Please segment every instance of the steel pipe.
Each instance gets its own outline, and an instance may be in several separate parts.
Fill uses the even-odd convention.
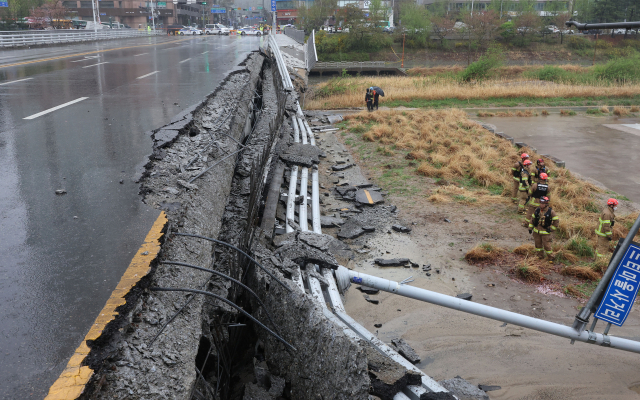
[[[618,349],[636,353],[640,353],[640,342],[586,331],[578,332],[571,327],[484,305],[427,290],[405,285],[401,285],[397,282],[384,279],[350,270],[341,266],[336,271],[336,279],[341,290],[345,290],[351,282],[434,304],[488,318],[574,340]]]
[[[603,23],[581,23],[574,21],[566,21],[565,24],[567,27],[574,26],[579,30],[600,29],[635,29],[640,28],[640,21],[630,22]]]

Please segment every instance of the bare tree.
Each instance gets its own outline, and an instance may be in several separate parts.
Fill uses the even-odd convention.
[[[436,15],[431,17],[431,24],[433,33],[440,39],[441,46],[444,46],[444,39],[449,33],[453,32],[456,20],[451,17],[447,15],[442,15],[440,16]]]
[[[468,13],[462,18],[469,35],[469,39],[475,41],[479,48],[486,48],[487,43],[492,40],[499,26],[499,16],[497,12],[493,10],[486,11],[479,11]]]
[[[526,43],[528,38],[538,31],[542,23],[541,18],[534,12],[524,12],[515,19],[514,23],[516,27],[516,31],[521,37],[522,44]]]

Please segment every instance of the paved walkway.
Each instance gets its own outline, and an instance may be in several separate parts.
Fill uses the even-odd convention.
[[[290,37],[283,34],[275,34],[276,41],[277,41],[284,59],[285,63],[290,67],[297,69],[303,69],[306,67],[305,62],[304,45],[300,44]]]

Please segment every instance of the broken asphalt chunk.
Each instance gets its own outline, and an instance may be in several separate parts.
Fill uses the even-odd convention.
[[[479,389],[485,392],[499,390],[501,390],[501,386],[493,385],[483,385],[482,384],[478,385],[478,387]]]
[[[463,294],[458,294],[456,297],[464,300],[471,301],[472,297],[472,294],[468,293],[461,293]]]
[[[399,354],[412,363],[415,364],[420,362],[420,358],[412,347],[407,344],[402,338],[395,338],[390,341]]]
[[[293,143],[289,145],[279,157],[288,165],[299,165],[305,167],[311,167],[315,164],[319,164],[319,155],[323,152],[318,147],[308,144]]]
[[[356,289],[366,294],[369,294],[374,295],[379,293],[379,290],[374,288],[372,288],[365,286],[358,286]]]
[[[366,301],[368,302],[376,305],[379,304],[379,300],[375,300],[370,298],[368,295],[365,294],[363,295]]]
[[[407,233],[411,232],[412,229],[401,225],[392,225],[392,229],[395,231],[403,233]]]
[[[67,193],[67,191],[63,189],[57,189],[59,190],[55,190],[55,194],[58,195],[63,195]]]
[[[458,398],[461,399],[486,400],[490,400],[486,393],[474,385],[458,376],[454,378],[437,382]]]
[[[344,224],[344,220],[342,218],[334,216],[321,216],[320,220],[321,222],[321,227],[324,228],[332,228],[330,227],[340,226]]]
[[[362,204],[372,205],[384,202],[383,196],[377,191],[370,190],[366,189],[360,189],[355,192],[355,200]]]
[[[356,164],[342,164],[340,165],[333,165],[332,168],[333,171],[343,171],[354,166]]]
[[[411,261],[407,258],[402,258],[386,259],[376,258],[374,261],[376,265],[378,265],[382,267],[387,267],[404,266],[404,265],[409,263]]]

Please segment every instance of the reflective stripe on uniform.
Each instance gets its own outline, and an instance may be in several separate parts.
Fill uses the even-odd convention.
[[[602,220],[600,217],[599,219],[599,225],[597,229],[595,231],[596,234],[600,236],[606,237],[612,234],[612,232],[611,231],[604,233],[602,231],[603,226],[605,223],[609,223],[610,225],[611,221],[609,220]]]
[[[543,234],[548,234],[550,233],[544,230],[539,230],[536,228],[533,229],[534,232],[542,235]]]

